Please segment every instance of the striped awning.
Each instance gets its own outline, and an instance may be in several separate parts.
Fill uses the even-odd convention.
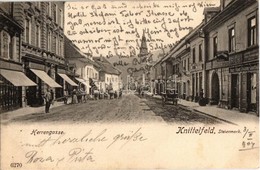
[[[51,87],[54,88],[60,88],[63,86],[61,86],[57,83],[45,72],[41,70],[31,69],[30,70],[43,81]]]
[[[0,74],[11,83],[15,86],[36,86],[37,84],[35,83],[26,76],[23,72],[15,71],[10,70],[0,69]],[[2,82],[0,82],[0,83],[4,83]]]
[[[78,86],[75,82],[70,79],[66,74],[59,73],[57,74],[61,77],[72,86]]]
[[[79,78],[75,78],[75,79],[86,86],[88,86],[88,82],[87,84],[86,80]]]

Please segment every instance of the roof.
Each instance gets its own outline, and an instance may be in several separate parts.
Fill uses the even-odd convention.
[[[87,57],[87,55],[80,51],[80,49],[74,44],[73,44],[71,40],[70,41],[66,35],[65,38],[65,50],[64,48],[65,52],[65,58],[68,59],[76,59],[84,63],[89,64],[95,65],[94,61],[93,61]]]
[[[103,57],[93,57],[93,60],[99,65],[100,69],[100,71],[102,71],[109,74],[120,75],[121,73],[121,71],[120,71],[113,66],[108,60]]]
[[[193,36],[198,35],[198,31],[200,31],[200,30],[204,25],[204,20],[192,30],[189,33],[179,40],[177,44],[171,49],[170,53],[163,58],[162,62],[163,62],[169,58],[180,49],[181,49],[181,47],[185,45],[187,41],[188,43],[189,41]]]

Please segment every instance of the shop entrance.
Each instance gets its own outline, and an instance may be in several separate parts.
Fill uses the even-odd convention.
[[[231,108],[239,108],[239,81],[238,74],[232,74],[231,85]]]
[[[248,107],[247,111],[256,111],[256,95],[257,97],[256,88],[256,81],[257,83],[256,76],[258,76],[254,73],[248,73],[247,76],[247,101]]]
[[[211,104],[218,104],[219,102],[220,97],[219,84],[219,78],[216,72],[214,72],[212,76],[212,83],[211,81],[212,87],[211,91],[212,93],[212,100]]]

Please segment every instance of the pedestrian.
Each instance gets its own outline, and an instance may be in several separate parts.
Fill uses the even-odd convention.
[[[49,89],[48,87],[44,95],[45,103],[45,113],[49,113],[49,109],[51,104],[51,94]]]
[[[68,100],[68,91],[69,90],[65,89],[64,94],[64,104],[67,104]]]
[[[72,104],[74,104],[78,103],[77,96],[77,92],[75,88],[72,92]]]
[[[81,87],[81,91],[82,99],[81,99],[83,103],[83,100],[86,104],[86,92],[83,87],[82,89]]]
[[[117,96],[117,91],[115,91],[114,94],[114,99],[117,99],[118,95]]]
[[[54,102],[54,93],[52,89],[50,90],[51,96],[51,100],[50,102],[53,106]]]
[[[119,94],[119,98],[123,97],[122,96],[122,89],[120,89]]]

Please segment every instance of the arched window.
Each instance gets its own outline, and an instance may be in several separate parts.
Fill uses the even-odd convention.
[[[6,31],[2,31],[0,35],[1,35],[0,41],[1,41],[0,43],[1,49],[0,53],[2,57],[2,58],[6,58],[9,59],[10,57],[10,36]]]

